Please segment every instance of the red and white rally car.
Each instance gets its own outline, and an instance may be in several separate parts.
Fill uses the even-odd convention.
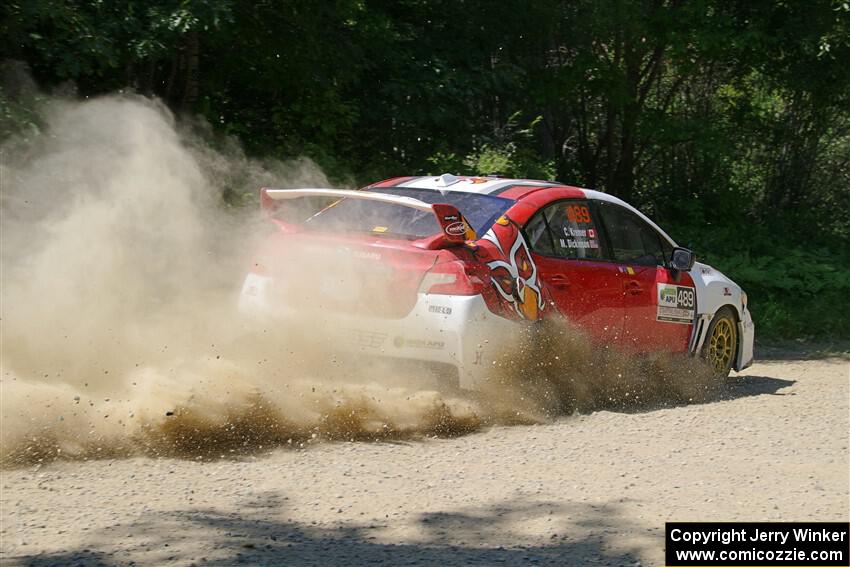
[[[558,312],[585,330],[596,344],[610,344],[631,352],[693,353],[707,358],[721,377],[752,364],[754,327],[747,305],[747,296],[738,285],[710,266],[695,262],[694,253],[678,246],[663,230],[635,208],[612,195],[551,182],[444,174],[436,177],[400,177],[376,183],[361,190],[306,189],[261,189],[261,202],[274,226],[244,283],[239,304],[243,311],[293,319],[307,305],[321,306],[322,320],[311,319],[330,333],[329,347],[384,357],[421,361],[452,370],[461,388],[472,389],[487,377],[487,362],[499,354],[493,351],[518,334],[517,320],[536,320]],[[332,203],[299,223],[278,219],[287,199],[328,197]],[[309,281],[300,281],[298,264],[309,260],[313,271]]]

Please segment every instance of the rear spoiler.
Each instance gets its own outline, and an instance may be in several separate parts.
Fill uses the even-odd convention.
[[[466,241],[470,233],[474,239],[474,233],[466,220],[454,205],[437,203],[432,204],[410,197],[381,193],[356,190],[347,190],[316,188],[282,189],[268,188],[260,188],[260,195],[261,206],[266,210],[272,211],[278,207],[275,201],[307,197],[321,197],[341,199],[347,198],[389,203],[426,212],[433,212],[443,232],[437,238],[431,237],[426,244],[429,249],[462,244]]]

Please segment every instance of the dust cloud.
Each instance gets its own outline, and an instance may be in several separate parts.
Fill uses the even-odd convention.
[[[320,440],[365,440],[463,434],[491,424],[536,423],[573,412],[612,407],[624,409],[707,399],[714,391],[707,373],[691,360],[636,360],[592,348],[581,334],[560,321],[518,332],[519,340],[493,363],[493,376],[484,392],[471,394],[445,389],[425,370],[400,370],[383,362],[342,359],[331,353],[323,329],[312,316],[286,322],[245,320],[235,309],[241,281],[267,225],[252,207],[228,207],[222,197],[229,193],[231,202],[261,186],[329,186],[322,172],[311,161],[261,162],[248,159],[231,140],[215,140],[202,124],[176,120],[159,102],[135,96],[110,96],[88,101],[52,101],[45,110],[44,131],[9,140],[0,149],[1,300],[0,465],[19,466],[61,459],[83,459],[143,455],[211,459],[256,453],[282,446],[303,447]],[[306,257],[296,260],[299,277],[308,282],[310,269],[323,269]]]

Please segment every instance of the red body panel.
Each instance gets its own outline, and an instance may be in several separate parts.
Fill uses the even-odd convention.
[[[693,324],[674,323],[657,320],[658,301],[657,285],[667,283],[694,288],[694,282],[688,273],[681,274],[680,281],[674,281],[669,271],[663,267],[630,265],[632,273],[627,272],[622,274],[624,297],[624,335],[623,346],[637,352],[683,352],[687,350]]]
[[[610,262],[563,259],[534,255],[535,260],[546,285],[550,287],[552,296],[559,311],[570,320],[586,330],[594,340],[601,344],[607,344],[619,341],[623,333],[624,323],[624,299],[622,277],[617,265]]]
[[[390,187],[395,186],[410,180],[414,178],[413,176],[402,176],[398,177],[392,178],[386,180],[375,183],[369,186],[370,188],[381,187]]]
[[[506,214],[514,221],[521,225],[525,224],[535,212],[547,204],[557,200],[574,198],[579,199],[585,198],[585,192],[578,188],[565,186],[548,188],[544,192],[539,189],[526,193],[515,205],[510,208]],[[506,193],[499,196],[505,196],[507,192]]]

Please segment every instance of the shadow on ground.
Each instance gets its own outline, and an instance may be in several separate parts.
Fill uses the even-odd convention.
[[[714,403],[761,395],[788,395],[780,390],[794,385],[797,381],[763,376],[744,375],[731,377],[726,384],[709,392],[704,393],[702,399],[692,400],[681,400],[670,398],[651,399],[643,403],[615,404],[594,408],[594,411],[599,410],[610,411],[616,413],[633,414],[648,413],[664,409]]]
[[[795,385],[796,380],[788,380],[762,376],[754,376],[748,375],[733,378],[729,383],[723,395],[722,399],[733,399],[763,395],[787,395],[779,390]]]
[[[815,342],[792,340],[757,342],[755,351],[757,361],[793,361],[822,360],[832,358],[844,359],[850,361],[850,340],[839,340],[827,342]]]
[[[227,513],[218,510],[200,509],[144,515],[134,524],[108,528],[93,535],[90,543],[77,549],[11,558],[12,564],[30,567],[148,565],[170,564],[227,566],[237,564],[320,566],[345,565],[639,565],[637,550],[623,546],[622,535],[629,534],[648,537],[646,528],[629,527],[622,521],[616,504],[589,505],[585,503],[557,504],[547,502],[509,501],[498,506],[445,513],[425,513],[406,524],[411,530],[403,542],[391,543],[395,538],[386,531],[398,527],[392,519],[385,519],[381,522],[319,526],[282,518],[287,512],[277,495],[270,495],[263,503],[246,503],[239,512]],[[532,523],[538,534],[536,543],[522,544],[529,539],[521,533]],[[659,530],[654,536],[662,547],[663,538]]]

